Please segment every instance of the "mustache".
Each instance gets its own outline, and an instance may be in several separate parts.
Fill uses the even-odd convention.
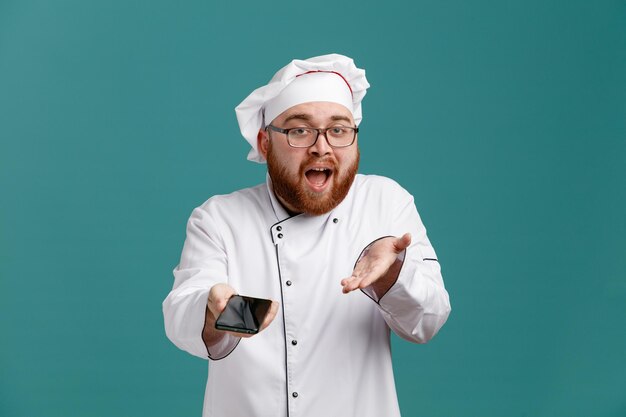
[[[309,166],[315,164],[319,164],[328,165],[332,167],[334,171],[337,171],[338,166],[338,162],[334,157],[330,156],[326,156],[322,157],[309,157],[303,161],[300,165],[300,171],[304,172],[306,166]]]

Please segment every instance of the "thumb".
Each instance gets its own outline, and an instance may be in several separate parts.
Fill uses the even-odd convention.
[[[410,233],[406,233],[401,237],[396,239],[394,243],[397,252],[400,252],[406,249],[411,243],[411,237]]]
[[[226,284],[217,284],[212,287],[209,293],[207,306],[216,318],[225,308],[227,303],[231,296],[236,293],[233,288]]]

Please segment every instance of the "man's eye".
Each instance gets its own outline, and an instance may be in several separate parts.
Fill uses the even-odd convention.
[[[338,135],[342,135],[347,133],[347,129],[341,126],[339,126],[331,128],[331,134],[338,136]]]
[[[291,130],[290,129],[290,133],[295,136],[307,136],[309,133],[310,135],[310,130],[305,128],[295,128]]]

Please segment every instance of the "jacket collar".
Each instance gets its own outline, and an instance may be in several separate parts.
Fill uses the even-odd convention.
[[[266,175],[266,183],[269,196],[273,210],[277,220],[279,222],[291,217],[284,207],[278,200],[274,192],[273,187],[272,181],[268,172]]]

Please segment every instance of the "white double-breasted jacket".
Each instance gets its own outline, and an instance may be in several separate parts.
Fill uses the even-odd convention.
[[[329,213],[320,216],[298,215],[290,217],[271,192],[271,182],[222,196],[215,196],[193,211],[187,226],[187,236],[179,265],[174,270],[174,287],[163,303],[166,333],[175,345],[194,355],[210,359],[203,416],[228,417],[249,416],[286,417],[391,417],[399,415],[390,351],[390,328],[402,338],[423,344],[435,335],[448,317],[450,306],[437,259],[410,194],[393,181],[384,177],[358,175],[344,201]],[[208,352],[201,338],[208,292],[218,282],[229,283],[239,294],[280,301],[279,313],[269,327],[253,337],[240,339],[229,336]],[[406,251],[398,280],[380,300],[369,290],[342,294],[340,280],[350,276],[358,257],[370,243],[384,236],[400,236],[408,231],[412,236],[412,243]]]

